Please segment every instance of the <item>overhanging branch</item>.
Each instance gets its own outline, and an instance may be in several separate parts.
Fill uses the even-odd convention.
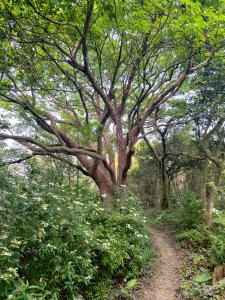
[[[4,140],[9,139],[14,140],[22,145],[23,145],[30,149],[32,152],[45,153],[47,152],[49,154],[59,153],[77,156],[78,155],[83,155],[98,159],[102,161],[106,161],[106,158],[102,155],[98,154],[92,149],[85,149],[81,146],[71,147],[71,148],[64,146],[50,146],[42,143],[34,139],[29,137],[23,136],[10,135],[3,133],[0,132],[0,140]]]

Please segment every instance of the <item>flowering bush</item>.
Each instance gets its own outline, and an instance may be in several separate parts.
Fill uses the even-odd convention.
[[[41,188],[37,189],[20,191],[20,193],[10,192],[5,193],[1,203],[0,238],[0,299],[87,299],[109,299],[111,290],[114,284],[138,276],[146,265],[150,257],[149,242],[143,220],[142,211],[137,199],[131,194],[120,196],[116,201],[115,208],[109,210],[98,200],[98,196],[95,192],[88,190],[83,187],[75,188],[63,186],[57,188],[53,186],[47,189]]]

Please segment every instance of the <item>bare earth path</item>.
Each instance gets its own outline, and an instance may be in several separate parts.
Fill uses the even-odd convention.
[[[178,291],[180,283],[179,280],[179,269],[181,265],[180,255],[171,241],[164,232],[152,228],[149,230],[153,238],[153,244],[155,251],[157,255],[155,263],[155,271],[150,286],[144,286],[135,298],[139,300],[184,300],[181,296]]]

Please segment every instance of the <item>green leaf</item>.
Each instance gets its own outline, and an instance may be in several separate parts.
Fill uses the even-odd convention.
[[[127,291],[131,291],[132,290],[136,287],[137,283],[137,279],[132,279],[128,281],[125,288]]]
[[[204,269],[202,268],[200,272],[195,276],[193,277],[193,281],[200,283],[206,282],[211,280],[212,278],[212,276],[209,270],[208,269]]]
[[[203,257],[199,255],[196,255],[193,260],[193,264],[196,265],[201,261]]]

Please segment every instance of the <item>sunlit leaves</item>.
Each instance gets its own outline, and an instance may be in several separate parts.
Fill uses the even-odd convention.
[[[123,137],[132,126],[137,125],[145,113],[156,99],[158,95],[162,94],[161,102],[165,100],[162,93],[166,90],[168,95],[170,88],[175,92],[171,85],[180,73],[187,75],[195,66],[204,61],[222,46],[224,29],[224,23],[223,4],[218,2],[214,5],[211,1],[195,1],[191,0],[171,1],[124,0],[90,1],[83,0],[74,2],[68,0],[58,1],[27,1],[23,0],[17,1],[10,0],[7,4],[3,5],[1,12],[1,35],[5,38],[1,39],[2,72],[0,86],[7,97],[16,98],[13,102],[19,101],[33,107],[29,110],[36,125],[37,115],[51,124],[49,114],[58,121],[57,126],[70,137],[85,144],[92,142],[92,147],[96,149],[100,130],[99,124],[103,123],[110,136],[113,126],[110,122],[117,123],[115,115],[119,115],[123,131]],[[21,118],[27,118],[27,113],[21,114],[20,110],[15,110]],[[65,113],[65,109],[69,110],[74,116],[73,120]],[[113,138],[112,143],[112,149],[118,148]],[[103,145],[102,150],[109,148]],[[2,102],[7,100],[2,96]],[[60,138],[55,135],[55,139]]]

